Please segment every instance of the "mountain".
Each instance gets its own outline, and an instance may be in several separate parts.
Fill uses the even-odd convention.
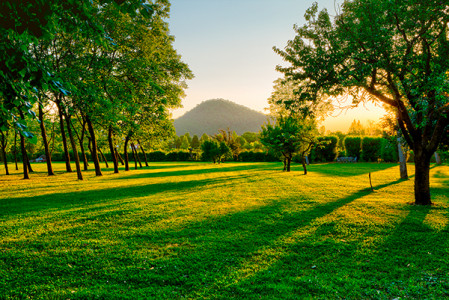
[[[267,116],[262,113],[256,111],[228,100],[220,99],[211,99],[201,103],[191,110],[186,113],[182,116],[174,120],[174,125],[178,136],[182,135],[188,132],[192,135],[196,135],[200,136],[204,133],[211,135],[218,133],[219,129],[227,130],[228,128],[240,135],[246,132],[259,132],[261,127],[267,120]]]

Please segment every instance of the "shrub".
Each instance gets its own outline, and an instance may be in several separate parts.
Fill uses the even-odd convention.
[[[382,142],[383,139],[379,137],[364,137],[362,140],[362,146],[363,152],[362,157],[364,161],[371,162],[377,161],[381,156]]]
[[[336,136],[327,136],[325,137],[319,137],[317,145],[313,147],[309,156],[310,161],[317,162],[330,162],[334,161],[338,153],[337,149],[339,138]]]
[[[166,161],[166,153],[162,151],[152,151],[147,154],[147,158],[149,161],[158,162],[162,161]]]
[[[384,138],[382,139],[381,152],[381,158],[386,162],[397,162],[399,158],[398,157],[398,153],[397,142],[396,142],[394,137],[390,139]]]
[[[361,153],[361,138],[359,137],[346,137],[344,141],[344,143],[346,151],[346,156],[351,157],[357,157],[359,160]]]

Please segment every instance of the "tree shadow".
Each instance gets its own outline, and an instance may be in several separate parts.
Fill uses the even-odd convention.
[[[343,177],[348,177],[371,173],[384,170],[398,166],[398,164],[392,163],[327,163],[325,164],[313,164],[308,167],[310,171],[324,174],[328,176]]]
[[[175,176],[183,176],[205,174],[217,173],[226,172],[234,172],[251,170],[252,171],[256,170],[260,171],[267,170],[276,170],[274,166],[268,165],[265,163],[244,163],[244,165],[235,166],[235,164],[229,165],[224,164],[216,165],[211,164],[210,167],[205,165],[201,165],[201,168],[188,170],[175,170],[163,172],[159,172],[139,174],[133,174],[126,176],[121,176],[113,179],[116,180],[126,179],[149,178],[159,178]]]
[[[0,202],[0,217],[9,216],[13,216],[18,214],[35,213],[45,210],[60,210],[80,208],[103,203],[117,203],[119,206],[125,199],[132,198],[151,196],[159,193],[175,191],[181,193],[189,190],[193,191],[197,190],[201,187],[214,185],[227,182],[232,177],[226,176],[221,176],[216,178],[210,178],[198,180],[193,180],[158,183],[151,183],[143,185],[137,185],[122,187],[101,189],[63,193],[52,193],[54,194],[14,198],[9,198]]]

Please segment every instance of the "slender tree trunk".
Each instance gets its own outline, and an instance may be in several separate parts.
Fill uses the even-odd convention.
[[[441,165],[442,163],[441,158],[438,152],[435,152],[434,154],[436,163],[437,165]]]
[[[134,143],[131,142],[131,146],[134,160],[135,164],[135,168],[136,170],[138,169],[137,160],[136,151]]]
[[[20,141],[22,154],[23,166],[23,170],[24,178],[22,179],[29,179],[28,167],[27,162],[27,158],[25,146],[25,141],[23,136],[21,134],[20,137]]]
[[[303,156],[302,159],[302,164],[304,171],[304,175],[307,175],[306,160],[306,156]]]
[[[135,154],[137,158],[138,164],[139,162],[139,167],[142,168],[143,168],[141,160],[137,151],[136,145],[134,143],[134,148]]]
[[[403,179],[408,179],[408,175],[407,168],[406,160],[402,147],[401,139],[399,134],[399,130],[398,128],[397,137],[398,154],[400,165],[400,178]]]
[[[415,184],[414,188],[415,194],[415,205],[431,205],[430,184],[430,159],[432,155],[427,154],[423,150],[416,146],[414,150],[415,158]]]
[[[147,166],[148,168],[149,164],[148,166],[148,161],[147,157],[146,152],[145,152],[143,147],[139,140],[137,140],[137,141],[140,146],[140,148],[142,152],[144,155],[145,162],[145,166]]]
[[[110,152],[112,157],[114,168],[114,173],[119,173],[118,166],[118,160],[116,150],[114,147],[113,142],[113,137],[112,139],[113,133],[112,126],[110,125],[108,129],[108,143]]]
[[[64,123],[63,112],[61,106],[60,99],[58,98],[55,102],[57,106],[59,114],[59,119],[61,135],[63,143],[64,155],[65,162],[66,166],[66,171],[68,172],[72,172],[72,170],[70,162],[70,157],[68,149],[66,136],[65,134]]]
[[[130,139],[130,137],[128,134],[125,139],[124,148],[124,153],[125,167],[125,171],[129,171],[130,170],[129,167],[128,153],[127,149],[128,147],[128,143]]]
[[[71,127],[71,117],[68,113],[65,117],[66,124],[67,126],[67,130],[69,137],[73,153],[74,156],[78,180],[83,180],[83,176],[81,170],[80,162],[77,150],[76,145],[75,139],[74,139]]]
[[[22,156],[23,171],[24,177],[23,179],[29,179],[28,164],[28,160],[26,152],[25,144],[25,140],[22,134],[20,134],[20,141]],[[23,113],[19,108],[19,113],[22,120],[24,119],[24,117]]]
[[[15,131],[14,144],[14,150],[13,152],[15,164],[16,171],[20,169],[18,168],[17,151],[17,131]]]
[[[98,159],[97,146],[93,125],[89,117],[87,116],[86,115],[86,120],[91,140],[92,145],[91,146],[92,159],[94,163],[96,176],[102,176],[102,173],[99,161]]]
[[[54,171],[53,171],[51,159],[51,154],[49,150],[49,148],[44,121],[44,114],[41,105],[39,105],[39,117],[41,133],[42,139],[44,146],[47,168],[48,176],[52,176],[55,175]]]
[[[85,121],[81,122],[80,120],[80,123],[82,127],[81,135],[79,135],[77,134],[79,141],[82,159],[83,161],[83,167],[84,171],[87,171],[89,166],[87,157],[86,152],[84,146],[84,138],[86,130],[85,123]]]
[[[25,152],[27,164],[28,169],[30,173],[33,173],[34,171],[32,168],[30,161],[30,160],[26,151]]]
[[[106,168],[109,168],[109,165],[107,160],[105,156],[101,150],[102,149],[98,148],[98,152],[99,152],[104,162],[105,162]]]
[[[124,165],[124,161],[122,157],[116,148],[115,151],[116,155],[122,166]]]
[[[7,143],[7,139],[2,131],[0,131],[1,135],[1,147],[3,160],[5,168],[5,173],[6,175],[10,175],[8,167],[7,158],[6,149]]]

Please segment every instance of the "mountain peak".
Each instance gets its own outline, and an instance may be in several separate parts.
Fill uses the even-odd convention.
[[[204,133],[211,135],[218,133],[219,129],[229,129],[240,135],[246,132],[259,132],[262,125],[267,120],[267,116],[261,113],[244,106],[225,99],[211,99],[202,102],[182,116],[174,120],[177,135],[182,135],[188,132],[192,135],[201,135]]]

